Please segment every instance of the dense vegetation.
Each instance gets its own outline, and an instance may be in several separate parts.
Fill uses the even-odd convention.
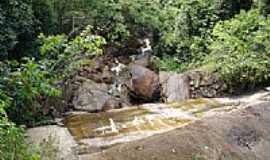
[[[23,130],[17,126],[23,124],[31,126],[40,121],[48,118],[43,112],[42,108],[47,97],[60,96],[59,82],[73,73],[82,65],[88,64],[93,57],[102,54],[102,48],[105,44],[122,48],[128,47],[134,39],[150,38],[154,49],[154,53],[160,60],[158,65],[161,70],[173,70],[179,72],[200,67],[205,67],[219,73],[232,90],[251,88],[261,85],[270,84],[270,21],[268,17],[270,10],[270,0],[136,0],[23,0],[0,0],[0,141],[0,160],[16,159],[20,160],[39,159],[38,154],[29,154],[23,138]]]

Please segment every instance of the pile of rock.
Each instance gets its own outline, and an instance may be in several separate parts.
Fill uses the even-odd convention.
[[[190,97],[193,98],[212,98],[221,96],[226,88],[226,86],[225,84],[220,78],[217,74],[213,73],[208,73],[204,71],[191,71],[186,73],[185,74],[189,77],[190,81]]]
[[[224,84],[216,74],[211,74],[201,71],[193,71],[181,74],[170,72],[161,72],[157,74],[153,71],[141,65],[133,63],[128,64],[130,65],[119,64],[109,70],[108,69],[102,70],[101,77],[106,71],[112,81],[104,81],[109,79],[107,78],[82,78],[77,79],[73,85],[76,85],[75,90],[73,88],[72,104],[76,110],[80,110],[92,112],[107,111],[105,110],[115,109],[147,102],[160,102],[160,100],[164,102],[171,102],[180,101],[192,98],[200,98],[205,97],[209,98],[221,96],[225,88]]]
[[[62,102],[61,106],[65,106],[60,108],[71,108],[82,111],[95,112],[106,111],[112,109],[116,109],[148,102],[173,102],[180,101],[192,98],[199,98],[206,97],[208,98],[220,96],[226,87],[216,74],[212,74],[202,71],[192,71],[181,74],[170,72],[161,72],[157,73],[151,69],[151,58],[148,53],[143,56],[138,56],[132,57],[128,60],[122,61],[115,59],[106,57],[94,59],[90,66],[82,67],[76,75],[65,83],[64,88]],[[54,106],[60,106],[59,104],[54,104]]]

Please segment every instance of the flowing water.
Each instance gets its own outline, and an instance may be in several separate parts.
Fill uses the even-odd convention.
[[[166,104],[146,104],[139,106],[126,109],[117,110],[113,110],[109,112],[95,113],[89,113],[70,116],[65,119],[64,122],[74,137],[81,146],[87,146],[86,152],[90,153],[95,152],[96,149],[103,149],[120,143],[132,141],[148,137],[157,134],[163,133],[188,124],[202,117],[206,113],[211,110],[223,106],[218,101],[206,99],[198,99],[194,100],[191,100]]]

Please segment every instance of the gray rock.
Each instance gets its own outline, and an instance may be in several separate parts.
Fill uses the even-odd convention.
[[[146,67],[149,67],[150,64],[151,54],[149,53],[145,54],[142,54],[135,56],[135,60],[131,63]]]
[[[96,83],[90,80],[84,82],[83,83],[78,90],[73,99],[73,104],[75,109],[80,110],[87,111],[91,112],[100,111],[102,110],[105,103],[111,98],[109,94],[107,93],[108,91],[109,90],[107,85],[102,83]]]
[[[171,73],[165,72],[160,72],[159,77],[161,85],[161,94],[165,101],[167,102],[171,102],[185,100],[190,98],[190,92],[189,79],[186,75],[174,73],[170,72]]]
[[[82,157],[81,160],[106,160],[115,159],[119,160],[136,159],[175,160],[189,160],[193,159],[212,160],[270,160],[270,154],[269,150],[270,146],[270,102],[264,102],[239,110],[224,114],[218,114],[214,116],[208,117],[184,127],[162,134],[145,139],[115,146],[103,152]],[[170,152],[174,149],[174,153]]]
[[[71,135],[67,128],[60,127],[56,125],[49,125],[51,126],[46,126],[29,129],[27,130],[26,135],[28,143],[35,146],[35,147],[41,151],[41,159],[44,160],[77,160],[78,158],[76,155],[75,148],[79,146],[77,144],[76,142]]]

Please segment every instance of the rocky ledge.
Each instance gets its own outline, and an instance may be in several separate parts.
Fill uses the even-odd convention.
[[[262,91],[257,93],[239,97],[185,100],[178,102],[162,104],[147,104],[129,108],[100,113],[75,113],[71,114],[62,120],[62,126],[46,126],[30,129],[26,132],[30,143],[43,147],[50,142],[53,147],[56,159],[105,160],[124,160],[129,159],[148,160],[152,159],[159,160],[171,159],[184,160],[196,159],[205,160],[225,160],[229,159],[236,160],[263,160],[270,159],[270,155],[268,149],[270,146],[270,112],[269,91]]]

